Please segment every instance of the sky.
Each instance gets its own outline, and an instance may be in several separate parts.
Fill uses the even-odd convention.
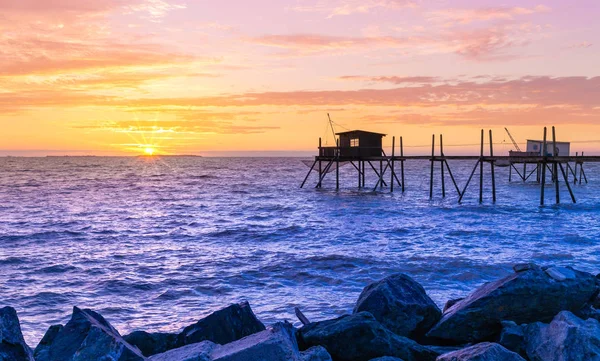
[[[205,0],[0,0],[0,155],[137,155],[151,148],[156,154],[238,155],[253,154],[314,154],[320,136],[327,145],[334,145],[326,114],[331,114],[336,130],[361,129],[388,134],[385,145],[391,145],[391,136],[402,136],[407,154],[427,154],[432,134],[443,134],[447,154],[474,154],[481,129],[493,129],[497,154],[513,149],[503,127],[507,127],[523,148],[526,139],[541,139],[544,126],[556,126],[558,140],[574,142],[570,149],[600,155],[600,21],[600,2],[596,0],[561,1],[421,0]]]

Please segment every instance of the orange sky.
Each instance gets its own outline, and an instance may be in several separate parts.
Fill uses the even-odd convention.
[[[409,154],[426,154],[432,133],[444,133],[447,154],[476,152],[480,128],[493,129],[500,154],[512,148],[503,128],[507,126],[522,145],[527,138],[541,138],[543,126],[557,125],[559,140],[573,140],[572,150],[600,154],[600,52],[594,43],[600,30],[596,17],[600,12],[599,1],[519,1],[441,0],[291,0],[223,1],[165,0],[0,0],[0,155],[92,154],[99,155],[136,155],[151,147],[161,154],[238,155],[248,151],[314,152],[319,137],[326,137],[327,112],[339,126],[335,130],[366,129],[403,137]]]

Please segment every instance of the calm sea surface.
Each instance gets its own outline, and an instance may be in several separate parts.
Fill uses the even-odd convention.
[[[329,175],[322,190],[314,190],[315,175],[304,190],[298,187],[308,169],[298,158],[79,158],[0,158],[0,306],[11,305],[18,310],[27,342],[34,347],[50,324],[66,322],[73,305],[92,308],[105,316],[123,334],[138,329],[153,331],[173,331],[231,303],[247,299],[261,320],[268,324],[283,319],[294,321],[293,308],[298,305],[311,320],[320,320],[349,312],[365,284],[396,272],[405,272],[421,283],[440,307],[447,299],[463,296],[479,284],[509,274],[513,263],[532,261],[541,264],[571,265],[595,273],[600,272],[600,167],[592,164],[585,165],[589,184],[573,187],[579,203],[572,205],[565,187],[561,184],[562,205],[555,207],[553,186],[546,187],[548,207],[539,207],[539,184],[508,181],[508,168],[497,169],[498,202],[492,206],[487,167],[485,183],[485,204],[478,205],[478,175],[460,206],[448,176],[448,198],[442,199],[437,175],[435,200],[428,200],[429,162],[408,162],[406,194],[357,190],[352,165],[340,168],[344,186],[340,192],[334,191],[334,174]],[[450,162],[462,189],[474,162]],[[374,185],[373,176],[366,183]]]

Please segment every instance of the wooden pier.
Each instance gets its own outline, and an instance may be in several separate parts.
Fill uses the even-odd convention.
[[[446,174],[449,178],[458,196],[458,203],[462,201],[475,174],[479,171],[479,202],[482,203],[484,198],[484,165],[489,164],[491,183],[491,197],[493,202],[497,201],[495,167],[501,166],[509,167],[509,182],[512,181],[512,172],[515,171],[521,181],[526,182],[535,173],[535,181],[540,184],[540,204],[545,205],[546,172],[550,174],[555,190],[555,202],[560,204],[560,194],[559,183],[563,181],[567,188],[572,202],[576,204],[576,199],[570,184],[572,175],[573,184],[588,183],[583,164],[590,162],[600,162],[600,156],[585,156],[578,153],[574,156],[557,155],[556,129],[552,126],[552,141],[547,141],[547,128],[544,128],[543,145],[538,155],[519,151],[507,156],[495,156],[492,130],[488,132],[489,154],[485,155],[485,132],[481,129],[481,139],[480,154],[472,156],[453,156],[444,154],[443,136],[439,134],[439,154],[436,154],[436,136],[432,135],[432,148],[431,155],[413,156],[404,156],[403,138],[399,137],[398,152],[397,154],[396,137],[392,137],[392,149],[390,155],[386,154],[382,145],[383,134],[357,130],[334,134],[339,136],[334,147],[323,147],[319,138],[319,155],[315,156],[309,171],[301,184],[301,188],[305,186],[313,172],[319,174],[314,188],[321,188],[327,175],[335,171],[336,191],[340,189],[340,164],[350,163],[356,171],[358,188],[366,188],[366,173],[372,171],[377,180],[372,191],[388,187],[390,192],[394,192],[396,185],[402,192],[406,192],[405,179],[405,162],[415,160],[429,160],[431,165],[429,175],[429,197],[434,198],[434,183],[436,164],[439,164],[442,197],[446,197]],[[475,164],[462,190],[450,167],[449,160],[475,161]],[[533,165],[533,169],[528,172],[527,165]],[[554,151],[549,153],[550,145]]]

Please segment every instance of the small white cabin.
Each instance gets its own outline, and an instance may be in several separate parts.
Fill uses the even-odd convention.
[[[537,140],[527,140],[527,152],[536,153],[541,155],[543,145],[543,141]],[[570,156],[570,142],[556,142],[556,150],[557,156]],[[552,157],[553,153],[553,141],[546,141],[547,151],[547,155]]]

